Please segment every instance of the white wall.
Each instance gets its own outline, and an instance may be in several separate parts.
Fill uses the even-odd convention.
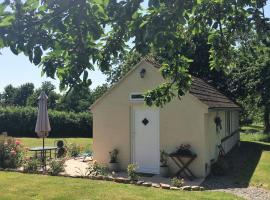
[[[221,110],[217,111],[209,111],[209,113],[205,114],[205,124],[206,129],[205,132],[207,140],[207,146],[209,147],[208,151],[209,151],[207,158],[207,161],[210,166],[211,164],[211,160],[216,161],[218,157],[219,153],[219,150],[217,146],[221,144],[222,139],[223,139],[230,135],[228,135],[225,130],[226,128],[225,110]],[[239,132],[237,132],[237,133],[227,139],[226,141],[222,142],[222,146],[226,153],[228,153],[235,145],[239,140],[240,138]],[[231,117],[232,115],[231,124],[231,133],[233,133],[239,129],[239,111],[235,110],[231,110]],[[216,126],[214,120],[217,115],[221,118],[222,129],[218,132],[216,130]]]
[[[92,108],[93,116],[93,143],[94,159],[101,163],[106,164],[109,162],[109,152],[115,148],[119,149],[119,159],[122,169],[126,169],[127,165],[131,162],[132,148],[131,134],[132,130],[132,111],[133,105],[143,105],[143,103],[134,103],[129,101],[129,94],[136,92],[144,92],[155,87],[160,84],[163,80],[158,70],[144,61],[138,68],[119,84]],[[192,95],[188,94],[180,100],[176,98],[170,103],[160,110],[160,150],[164,149],[169,153],[176,150],[176,148],[182,144],[190,144],[193,150],[198,156],[191,166],[191,169],[197,177],[205,177],[205,166],[207,153],[208,153],[204,131],[205,129],[204,114],[208,112],[208,107]],[[146,68],[146,73],[144,79],[140,78],[139,73],[142,68]],[[170,161],[170,168],[175,171],[175,165]]]

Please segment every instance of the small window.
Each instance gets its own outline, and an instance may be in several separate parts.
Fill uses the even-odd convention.
[[[130,100],[133,101],[144,101],[144,95],[139,93],[134,93],[130,95]]]

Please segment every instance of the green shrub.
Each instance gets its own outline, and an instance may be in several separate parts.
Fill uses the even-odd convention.
[[[21,143],[21,141],[10,137],[0,136],[0,167],[3,168],[15,168],[19,167],[22,163],[23,158],[24,154],[24,149]]]
[[[29,158],[25,160],[23,166],[23,168],[24,172],[31,173],[33,173],[38,171],[41,165],[41,162],[37,159],[33,158]]]
[[[110,157],[110,163],[117,163],[118,157],[117,159],[119,151],[116,149],[112,150],[110,153],[109,151]]]
[[[127,170],[128,176],[131,181],[137,181],[139,177],[137,173],[136,174],[137,165],[135,164],[129,164],[127,168]]]
[[[90,176],[97,176],[101,175],[104,176],[108,175],[108,169],[104,166],[97,163],[97,161],[94,161],[92,164],[91,163],[87,169],[87,175]]]
[[[68,145],[68,152],[69,156],[74,157],[78,157],[81,151],[81,150],[80,146],[75,143],[72,143]]]
[[[178,188],[183,186],[184,184],[184,179],[179,179],[175,177],[171,179],[171,185],[175,187],[179,187]]]
[[[64,164],[65,164],[65,160],[63,159],[54,159],[50,161],[49,164],[49,173],[54,176],[58,175],[60,173],[65,171]]]
[[[50,133],[50,137],[92,137],[92,117],[90,113],[86,112],[80,113],[68,112],[64,112],[49,110],[49,116],[50,122],[52,129]],[[30,107],[0,107],[0,133],[6,131],[8,132],[8,135],[18,137],[37,137],[35,131],[35,127],[37,115],[37,109]]]

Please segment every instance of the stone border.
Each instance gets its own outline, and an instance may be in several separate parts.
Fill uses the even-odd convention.
[[[98,175],[100,176],[84,176],[76,175],[78,176],[73,176],[66,174],[60,174],[56,176],[62,177],[73,178],[89,179],[92,180],[100,180],[107,181],[124,184],[131,184],[139,186],[147,187],[158,188],[167,190],[180,191],[178,190],[185,191],[204,191],[205,189],[204,187],[198,186],[188,186],[178,187],[174,187],[168,184],[160,183],[159,184],[155,183],[142,181],[138,180],[139,181],[133,181],[127,178],[120,177],[106,176]],[[11,169],[7,168],[7,169],[0,168],[0,171],[7,172],[16,172],[26,174],[33,174],[42,175],[53,176],[49,173],[44,173],[41,171],[31,173],[23,171],[24,170],[15,169]]]

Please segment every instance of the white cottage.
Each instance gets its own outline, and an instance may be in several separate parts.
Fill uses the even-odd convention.
[[[220,149],[218,146],[221,145],[226,153],[232,149],[239,141],[239,106],[216,89],[201,79],[193,77],[190,92],[183,96],[181,100],[176,98],[162,108],[154,107],[147,107],[143,100],[142,95],[146,91],[154,88],[164,81],[159,71],[159,64],[150,58],[145,58],[135,66],[116,84],[90,107],[93,114],[93,143],[94,159],[103,164],[108,164],[109,160],[109,152],[116,148],[119,150],[119,160],[122,169],[125,169],[129,163],[137,163],[139,172],[151,173],[158,174],[160,169],[160,151],[164,150],[169,153],[174,151],[182,144],[189,144],[193,152],[198,156],[190,166],[191,171],[198,177],[204,177],[208,175],[211,169],[211,164],[217,160]],[[170,159],[169,164],[172,173],[177,169],[175,165]]]

